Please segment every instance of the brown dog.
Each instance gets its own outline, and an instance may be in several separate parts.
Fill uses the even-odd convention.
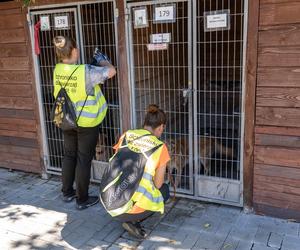
[[[189,159],[189,152],[188,137],[180,137],[177,139],[168,139],[166,142],[168,148],[171,156],[171,161],[169,165],[169,170],[172,175],[173,170],[177,171],[176,172],[175,185],[178,186],[180,185],[181,177],[182,177],[183,169],[188,163]],[[212,137],[206,137],[200,137],[198,141],[198,151],[199,149],[198,157],[200,162],[203,166],[205,175],[210,175],[211,167],[210,163],[213,156],[218,153],[222,155],[226,156],[226,159],[231,159],[234,157],[232,148],[226,147],[223,145],[216,139]]]
[[[110,155],[110,151],[108,146],[107,145],[107,136],[104,134],[100,134],[99,133],[98,140],[96,147],[95,159],[98,161],[102,161],[107,162],[109,159]]]
[[[189,158],[188,153],[188,140],[185,139],[185,137],[180,137],[176,139],[167,139],[166,142],[171,158],[171,160],[168,166],[169,175],[168,178],[172,178],[173,171],[175,170],[175,178],[173,178],[175,182],[174,184],[177,188],[180,185],[181,177],[183,170],[183,169],[188,163]],[[169,179],[170,183],[172,180]]]

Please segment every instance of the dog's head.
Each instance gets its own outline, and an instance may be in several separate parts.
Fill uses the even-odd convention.
[[[98,139],[97,145],[96,146],[96,150],[95,157],[97,161],[108,161],[109,157],[107,142],[107,136],[104,134],[99,134]]]
[[[170,154],[171,158],[171,160],[168,166],[168,172],[169,170],[171,174],[179,174],[181,169],[185,166],[187,162],[188,156],[187,140],[183,137],[175,139],[171,138],[166,140],[166,144]]]

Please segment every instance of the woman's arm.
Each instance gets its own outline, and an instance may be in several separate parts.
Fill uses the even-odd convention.
[[[107,62],[110,65],[104,66],[95,66],[87,64],[85,68],[86,70],[85,76],[86,86],[86,90],[87,94],[93,94],[93,90],[96,85],[99,84],[103,84],[107,79],[111,78],[115,75],[116,71],[114,67],[110,64]],[[107,64],[105,63],[103,62],[103,64]]]
[[[93,60],[96,63],[93,65],[105,67],[107,68],[107,79],[112,78],[116,73],[116,71],[114,67],[111,63],[110,58],[109,60],[108,56],[103,53],[97,48],[96,48],[94,53]]]
[[[160,189],[163,183],[164,183],[166,170],[166,165],[165,165],[158,167],[156,170],[154,178],[154,183],[155,187],[159,189],[159,187]]]
[[[163,145],[162,151],[160,157],[158,165],[155,172],[154,180],[154,184],[156,188],[160,189],[163,183],[164,183],[166,170],[167,164],[170,160],[170,156],[167,148],[166,145]]]
[[[114,66],[107,61],[102,61],[98,64],[103,67],[107,67],[107,79],[109,79],[113,77],[116,73],[116,70]]]
[[[93,90],[94,86],[101,83],[103,84],[105,80],[112,78],[116,73],[115,67],[112,65],[109,59],[106,55],[102,53],[96,48],[93,58],[92,64],[87,64],[86,67],[86,72],[85,76],[86,84],[86,90],[87,94],[93,94]]]

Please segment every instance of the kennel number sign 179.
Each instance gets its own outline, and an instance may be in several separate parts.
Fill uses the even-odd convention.
[[[174,4],[170,5],[155,7],[154,12],[154,22],[157,23],[175,22],[176,16],[176,5]]]

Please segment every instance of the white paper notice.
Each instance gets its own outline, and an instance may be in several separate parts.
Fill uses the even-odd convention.
[[[147,44],[147,47],[148,51],[163,50],[169,49],[168,48],[168,44],[164,43],[159,43],[161,44]]]
[[[229,9],[225,9],[223,10],[204,12],[204,20],[205,20],[204,24],[204,28],[205,32],[210,32],[224,30],[230,30],[230,11]]]
[[[207,29],[225,28],[227,27],[227,19],[228,15],[224,13],[225,14],[208,15],[207,16]]]
[[[150,39],[151,43],[157,44],[158,43],[167,43],[171,42],[171,33],[160,33],[158,34],[151,34]]]

